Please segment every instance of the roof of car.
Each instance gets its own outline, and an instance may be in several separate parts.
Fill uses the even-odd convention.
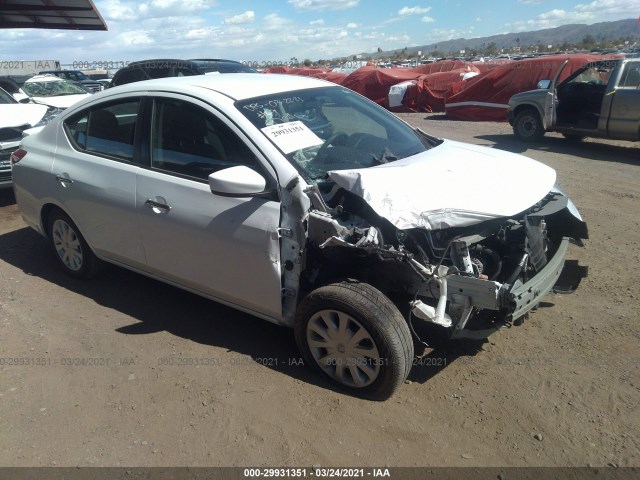
[[[154,67],[160,67],[166,64],[170,65],[179,64],[193,64],[191,60],[179,59],[157,58],[149,59],[140,60],[129,62],[125,68],[138,66],[143,65],[151,68]]]
[[[28,83],[40,81],[51,81],[60,82],[65,80],[61,78],[49,73],[44,73],[46,74],[38,74],[33,76],[26,80],[25,79],[25,83]]]
[[[294,90],[315,88],[327,86],[336,86],[336,84],[315,78],[291,75],[266,74],[258,73],[235,73],[223,75],[200,75],[180,77],[171,77],[131,83],[116,87],[109,90],[121,92],[125,89],[132,91],[163,90],[172,91],[181,91],[187,93],[196,93],[203,88],[219,92],[235,100],[240,100]]]

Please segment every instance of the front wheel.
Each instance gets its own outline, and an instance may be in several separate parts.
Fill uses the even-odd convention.
[[[527,109],[520,112],[515,116],[513,124],[513,133],[521,140],[531,142],[537,141],[541,139],[545,132],[538,112],[532,109]]]
[[[413,341],[407,324],[395,305],[382,293],[370,285],[354,281],[345,281],[321,287],[313,291],[301,302],[296,315],[295,334],[297,344],[306,361],[333,383],[352,394],[374,400],[387,400],[403,384],[411,369],[413,357]]]
[[[69,217],[63,212],[59,210],[55,210],[48,216],[48,231],[51,246],[57,260],[67,274],[79,278],[89,278],[95,275],[99,269],[101,262],[94,254],[79,231],[77,227]]]

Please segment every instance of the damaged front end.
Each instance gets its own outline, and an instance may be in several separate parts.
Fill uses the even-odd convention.
[[[301,287],[308,290],[337,278],[353,278],[369,283],[384,292],[407,316],[446,328],[451,338],[485,338],[492,332],[523,317],[540,303],[547,292],[572,293],[587,274],[587,268],[565,258],[569,242],[573,240],[577,244],[588,237],[587,228],[569,198],[555,188],[536,204],[515,216],[494,218],[469,225],[434,230],[421,227],[400,229],[376,213],[362,198],[336,186],[328,192],[321,192],[321,186],[312,186],[307,193],[313,204],[305,219],[308,241],[305,267],[301,277]]]

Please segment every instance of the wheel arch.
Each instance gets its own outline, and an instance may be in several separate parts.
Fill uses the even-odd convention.
[[[47,238],[50,238],[51,234],[49,227],[49,216],[55,211],[59,211],[68,216],[74,224],[87,243],[93,254],[101,259],[103,258],[97,255],[94,248],[90,245],[82,228],[78,224],[75,218],[65,209],[59,204],[52,202],[47,202],[42,207],[40,213],[40,220],[42,231]]]
[[[52,212],[58,210],[66,214],[71,218],[73,218],[65,210],[58,205],[54,203],[47,203],[42,206],[40,213],[40,222],[42,230],[46,237],[50,237],[49,221],[48,220]]]
[[[534,103],[524,103],[517,106],[513,111],[513,115],[514,119],[521,111],[530,110],[536,111],[538,115],[545,130],[547,127],[545,121],[544,113],[540,107]]]

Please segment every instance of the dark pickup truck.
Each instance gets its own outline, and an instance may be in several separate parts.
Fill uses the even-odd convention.
[[[560,68],[554,80],[543,80],[538,83],[538,89],[513,95],[509,102],[508,118],[516,136],[525,141],[537,141],[548,131],[560,132],[567,138],[577,140],[587,137],[597,137],[636,141],[640,140],[640,58],[629,59],[613,59],[590,62],[574,72],[562,82],[558,83],[558,79],[567,62]]]

